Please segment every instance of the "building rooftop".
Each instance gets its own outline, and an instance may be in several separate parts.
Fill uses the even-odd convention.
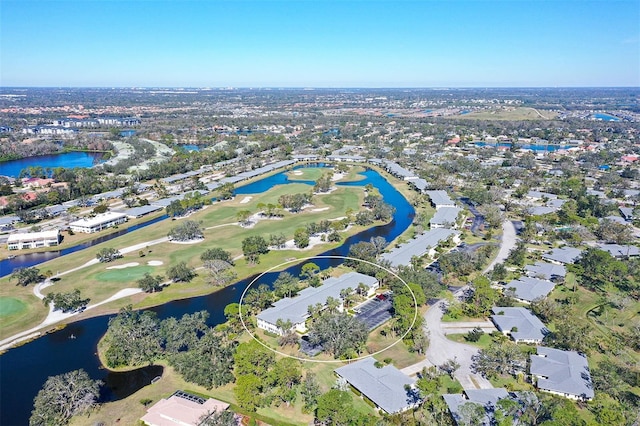
[[[439,208],[429,222],[432,227],[435,225],[440,226],[451,226],[455,224],[457,220],[459,214],[462,210],[457,207],[443,207]]]
[[[324,305],[328,297],[340,298],[340,291],[349,288],[356,289],[360,282],[370,287],[376,284],[377,280],[373,277],[355,272],[350,272],[337,277],[332,277],[324,280],[322,285],[318,287],[308,287],[304,289],[296,296],[292,298],[284,298],[275,302],[272,307],[265,310],[258,314],[256,318],[275,325],[279,318],[284,321],[290,320],[294,325],[304,322],[308,316],[308,306],[313,306],[319,303]]]
[[[157,205],[147,205],[143,206],[135,207],[122,211],[129,217],[137,217],[148,214],[155,211],[162,209],[164,207]]]
[[[430,198],[432,202],[436,207],[441,206],[453,206],[454,202],[449,196],[446,191],[442,190],[430,190],[425,192]]]
[[[152,426],[173,426],[198,425],[200,417],[209,412],[216,411],[224,411],[230,406],[227,403],[210,398],[206,400],[185,393],[178,390],[174,395],[166,399],[162,399],[148,409],[147,412],[141,419],[145,423]]]
[[[24,233],[13,233],[8,236],[7,243],[19,242],[24,241],[32,241],[38,239],[57,239],[59,235],[59,230],[55,229],[57,230],[52,230],[36,232]]]
[[[566,246],[568,247],[558,248],[554,249],[542,255],[542,259],[549,260],[565,264],[569,264],[573,263],[581,256],[582,250],[572,247]]]
[[[126,217],[125,213],[113,212],[104,212],[106,213],[99,214],[94,217],[80,219],[69,224],[71,226],[91,227],[120,218]]]
[[[336,369],[335,372],[346,380],[354,387],[373,402],[384,411],[390,414],[404,411],[419,402],[418,392],[414,390],[407,390],[405,386],[414,386],[415,380],[409,377],[392,365],[387,365],[381,368],[377,368],[375,364],[377,362],[371,357],[366,358],[342,367]]]
[[[566,269],[564,265],[560,265],[539,261],[532,265],[528,265],[524,267],[528,275],[532,277],[540,277],[546,280],[551,280],[558,277],[563,279],[566,275]]]
[[[517,280],[513,280],[504,287],[507,289],[513,289],[515,298],[530,302],[538,298],[544,298],[554,289],[555,285],[553,282],[523,276]]]
[[[599,244],[598,247],[600,249],[609,252],[613,257],[617,257],[636,256],[640,255],[640,248],[636,246],[630,245],[608,244]]]
[[[499,330],[503,332],[508,332],[515,341],[524,340],[541,342],[549,332],[542,322],[526,308],[518,307],[493,307],[491,319]],[[518,331],[513,331],[515,327]]]
[[[427,253],[430,249],[436,247],[441,242],[454,235],[459,235],[458,231],[452,230],[445,228],[437,228],[422,234],[404,243],[387,253],[381,254],[381,259],[389,261],[392,266],[396,267],[402,265],[409,265],[413,256],[421,256]]]
[[[546,347],[537,346],[537,354],[531,354],[531,362],[530,373],[539,377],[538,382],[538,388],[563,394],[567,394],[590,399],[594,397],[594,393],[587,358],[583,355],[577,352],[560,350]]]

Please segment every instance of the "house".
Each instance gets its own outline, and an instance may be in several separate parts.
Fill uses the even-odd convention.
[[[527,198],[533,200],[548,200],[557,199],[557,195],[540,191],[530,190],[526,195]]]
[[[130,208],[122,212],[129,218],[139,218],[146,215],[151,213],[162,209],[162,206],[152,205],[146,205],[142,206]]]
[[[443,207],[438,209],[434,215],[430,220],[430,229],[445,228],[457,228],[457,222],[459,213],[462,211],[460,208],[454,207]]]
[[[330,155],[326,157],[328,161],[343,162],[363,162],[366,160],[365,157],[357,155]]]
[[[565,265],[574,263],[582,254],[582,250],[572,247],[566,246],[568,247],[558,248],[554,249],[542,255],[543,259],[556,264],[561,264]]]
[[[640,248],[636,246],[630,245],[608,244],[599,244],[598,247],[601,250],[606,251],[612,256],[618,258],[640,256]]]
[[[109,212],[96,215],[95,217],[85,218],[72,222],[69,225],[72,231],[86,233],[92,233],[127,222],[127,217],[125,213]]]
[[[36,248],[56,246],[60,244],[60,230],[54,230],[26,233],[15,233],[8,236],[7,243],[7,248],[10,250],[16,250]]]
[[[545,297],[555,288],[555,284],[551,281],[541,280],[524,276],[516,280],[513,280],[505,285],[505,290],[513,291],[513,297],[520,302],[528,304],[536,299]]]
[[[308,310],[309,306],[325,305],[328,297],[341,300],[341,291],[350,288],[355,291],[361,283],[368,287],[368,296],[372,296],[379,285],[376,278],[356,272],[350,272],[337,277],[327,278],[320,287],[308,287],[304,289],[296,296],[292,298],[288,297],[276,301],[271,308],[266,309],[257,315],[257,324],[258,328],[281,335],[286,332],[277,325],[278,320],[291,322],[292,328],[302,333],[306,331],[306,321],[309,316]],[[343,310],[341,305],[338,310]]]
[[[148,409],[146,414],[140,420],[145,424],[149,426],[184,426],[191,425],[195,426],[200,424],[199,419],[204,415],[215,411],[218,412],[228,409],[229,404],[212,398],[206,399],[181,391],[177,391],[168,398],[162,399]]]
[[[421,257],[428,254],[433,257],[436,253],[435,249],[442,242],[450,238],[456,243],[460,241],[459,236],[461,232],[444,228],[437,228],[422,234],[402,244],[388,252],[381,255],[381,259],[389,262],[393,268],[402,265],[409,265],[413,256]]]
[[[375,404],[377,408],[389,414],[399,413],[418,406],[421,401],[419,393],[415,388],[415,380],[406,375],[392,365],[386,365],[379,368],[376,359],[368,357],[334,370],[337,375],[345,380],[365,397]]]
[[[621,214],[625,221],[630,222],[634,219],[633,207],[619,207],[620,214]]]
[[[554,213],[558,211],[559,209],[558,207],[548,206],[534,206],[527,209],[528,214],[529,214],[533,216],[539,216]]]
[[[430,202],[434,208],[439,209],[443,207],[455,207],[455,203],[449,196],[446,191],[442,190],[431,190],[425,192],[430,198]]]
[[[527,309],[520,307],[494,307],[492,310],[491,320],[503,334],[509,336],[517,343],[533,343],[540,344],[549,331],[540,320]]]
[[[563,279],[566,275],[566,267],[562,265],[538,261],[533,265],[529,265],[525,266],[525,270],[528,276],[535,278],[539,278],[550,281],[555,281]]]
[[[530,372],[538,390],[577,400],[591,400],[594,396],[594,392],[586,356],[574,351],[568,351],[538,346],[536,354],[532,354],[530,358],[531,362]]]
[[[481,406],[485,411],[485,415],[477,425],[482,426],[487,426],[494,425],[496,420],[494,414],[499,401],[505,399],[510,399],[523,405],[523,400],[527,400],[536,399],[536,395],[531,392],[509,392],[503,388],[496,388],[492,389],[471,389],[465,390],[463,394],[444,394],[443,397],[448,407],[454,421],[457,425],[466,424],[463,411],[461,407],[466,404],[476,404]]]

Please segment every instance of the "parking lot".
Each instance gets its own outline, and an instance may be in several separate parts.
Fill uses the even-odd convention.
[[[356,318],[365,323],[367,327],[370,331],[378,327],[391,319],[391,311],[392,305],[391,298],[387,296],[388,297],[376,297],[356,307]]]

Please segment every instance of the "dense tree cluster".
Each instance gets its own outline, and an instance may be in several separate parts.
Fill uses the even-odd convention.
[[[179,241],[188,241],[200,239],[204,238],[204,234],[202,229],[199,223],[191,220],[186,220],[175,226],[169,231],[168,236],[170,240]]]
[[[267,242],[261,235],[256,235],[245,238],[242,242],[242,247],[243,253],[245,258],[249,263],[254,264],[259,262],[259,257],[261,254],[265,254],[269,252],[269,246]]]
[[[306,204],[310,204],[312,199],[312,195],[307,193],[299,193],[297,194],[285,194],[281,195],[278,199],[278,203],[279,205],[293,213],[299,212]]]
[[[34,407],[29,422],[29,426],[41,426],[66,425],[73,416],[86,413],[96,406],[99,395],[100,381],[92,380],[84,370],[75,370],[61,375],[49,377],[34,399]]]
[[[24,286],[41,281],[44,277],[40,274],[40,270],[35,267],[19,267],[13,270],[11,275],[11,279],[16,280],[16,285]]]
[[[111,247],[103,247],[96,253],[96,257],[99,261],[103,263],[107,263],[120,258],[124,256],[116,249]]]
[[[49,293],[44,297],[43,302],[46,306],[53,302],[55,310],[60,310],[65,313],[74,311],[86,307],[90,300],[89,298],[82,298],[79,288],[66,293]]]
[[[309,330],[309,340],[312,345],[321,345],[325,350],[336,358],[354,358],[363,351],[366,340],[368,336],[368,330],[363,322],[345,313],[330,313],[328,312],[319,316],[312,324]]]

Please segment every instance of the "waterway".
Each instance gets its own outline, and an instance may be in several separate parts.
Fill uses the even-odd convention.
[[[22,170],[32,167],[40,166],[44,169],[53,169],[59,167],[69,168],[84,167],[91,167],[95,164],[101,162],[104,154],[100,152],[70,152],[66,153],[30,157],[2,162],[0,162],[0,175],[17,178]]]
[[[522,149],[536,151],[542,151],[551,152],[559,150],[565,150],[573,146],[568,145],[546,144],[542,144],[538,145],[534,144],[517,144],[517,149]],[[473,144],[477,147],[490,147],[499,148],[497,147],[511,148],[512,144],[507,142],[501,143],[476,142]]]
[[[617,122],[621,119],[617,117],[609,114],[601,113],[595,113],[594,115],[593,113],[593,118],[597,120],[608,121]]]
[[[97,343],[106,330],[110,316],[101,316],[69,324],[66,328],[9,351],[0,357],[0,424],[5,425],[26,425],[32,409],[33,399],[48,377],[81,368],[87,371],[92,378],[105,381],[101,396],[102,401],[115,400],[119,398],[117,390],[109,387],[108,372],[102,368],[96,354]],[[366,241],[375,236],[381,236],[390,242],[410,226],[415,213],[413,208],[397,190],[375,171],[368,170],[362,173],[364,179],[354,182],[348,182],[338,185],[364,186],[370,183],[379,190],[384,200],[396,208],[393,220],[389,224],[371,228],[347,239],[337,248],[326,252],[321,255],[343,256],[347,254],[351,245],[361,241]],[[251,281],[252,277],[209,295],[172,302],[150,309],[158,314],[158,318],[176,317],[202,310],[210,312],[208,324],[212,326],[224,322],[223,308],[230,303],[238,302],[241,294]],[[285,173],[278,173],[253,184],[252,192],[245,192],[248,185],[237,190],[243,193],[258,193],[269,189],[274,186],[259,182],[271,180],[279,181]],[[340,264],[341,259],[318,259],[315,263],[323,269]],[[273,272],[264,276],[261,282],[273,283],[279,272]],[[286,270],[297,276],[302,265],[296,265]],[[130,381],[139,380],[135,375]]]
[[[60,250],[25,254],[17,255],[13,258],[9,259],[4,259],[0,261],[0,278],[12,273],[15,268],[22,267],[31,267],[50,260],[88,248],[136,230],[154,224],[169,217],[166,215],[162,215],[150,220],[134,225],[130,227],[86,242],[78,245]]]

